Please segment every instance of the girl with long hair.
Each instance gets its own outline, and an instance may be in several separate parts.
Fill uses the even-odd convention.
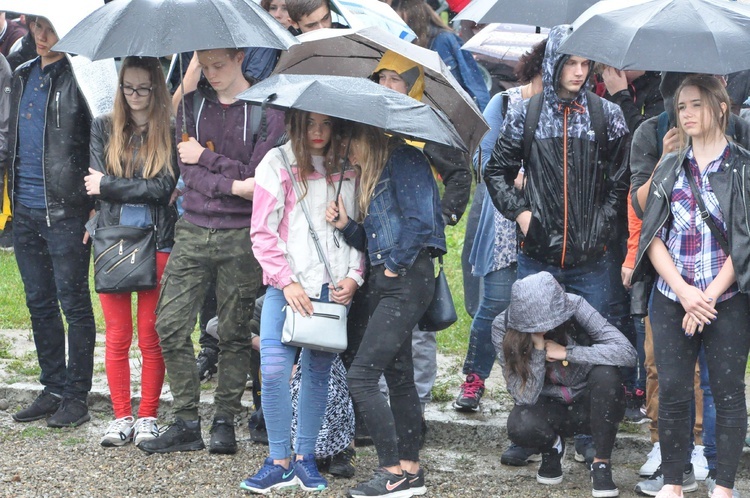
[[[122,63],[119,75],[119,86],[112,113],[95,118],[91,131],[91,167],[85,181],[87,193],[96,197],[96,217],[93,225],[97,228],[115,225],[155,226],[157,235],[156,250],[157,282],[161,279],[173,242],[177,211],[169,201],[178,177],[168,92],[160,64],[156,58],[127,57]],[[99,294],[105,321],[105,365],[115,418],[109,425],[101,441],[102,446],[121,446],[132,440],[137,444],[156,436],[156,417],[165,371],[159,340],[155,327],[155,314],[159,291],[159,285],[154,289],[137,292],[138,303],[137,316],[138,343],[142,358],[141,400],[137,420],[133,417],[131,405],[129,351],[133,335],[130,292]]]
[[[412,355],[412,331],[432,300],[435,287],[434,267],[431,258],[446,253],[446,244],[438,188],[427,160],[421,151],[394,137],[387,137],[382,130],[361,124],[352,124],[349,160],[361,170],[359,206],[362,220],[359,227],[339,204],[328,211],[327,220],[348,235],[357,228],[366,236],[370,267],[368,303],[370,319],[348,373],[348,383],[357,414],[362,417],[378,453],[379,467],[371,480],[359,484],[349,492],[350,496],[373,496],[406,497],[425,493],[424,473],[419,463],[420,432],[422,420],[421,405],[414,382]],[[388,384],[390,405],[379,390],[378,381],[383,373]]]
[[[345,243],[342,235],[326,222],[325,213],[328,203],[334,200],[339,185],[341,203],[356,214],[357,177],[354,170],[343,171],[339,160],[341,121],[322,114],[291,110],[286,117],[289,142],[268,152],[257,168],[250,236],[254,253],[262,268],[264,283],[268,284],[260,320],[260,344],[262,387],[261,401],[267,429],[270,454],[259,471],[242,482],[240,488],[263,495],[270,490],[298,485],[306,491],[326,490],[327,483],[316,467],[314,451],[326,406],[331,365],[336,354],[304,348],[301,352],[300,367],[302,371],[298,404],[305,409],[298,411],[294,461],[291,454],[292,404],[288,385],[298,348],[282,344],[281,338],[285,317],[284,306],[305,317],[313,312],[312,300],[348,305],[355,291],[363,282],[364,255]],[[309,230],[315,230],[326,253],[333,275],[329,275],[319,255]],[[310,228],[301,203],[306,203],[314,226]],[[296,195],[295,183],[299,186],[301,199]]]
[[[603,318],[584,298],[566,292],[549,272],[539,272],[513,283],[509,307],[495,318],[492,328],[492,337],[508,390],[516,403],[507,420],[508,436],[514,444],[542,449],[542,461],[537,474],[537,482],[554,486],[564,479],[561,464],[565,446],[564,438],[580,433],[591,434],[596,448],[596,454],[591,467],[592,493],[594,497],[618,497],[619,491],[612,479],[610,459],[618,428],[625,411],[624,391],[618,367],[634,366],[637,353],[625,336]]]
[[[745,171],[750,160],[750,153],[728,140],[726,132],[730,111],[730,100],[724,87],[714,76],[693,74],[684,79],[675,95],[675,111],[678,123],[679,150],[663,157],[646,186],[648,192],[634,277],[641,280],[650,265],[656,270],[657,276],[650,312],[656,366],[659,372],[659,429],[664,485],[657,498],[681,498],[685,462],[690,456],[690,407],[693,396],[692,375],[699,350],[703,345],[716,411],[716,439],[717,467],[709,472],[712,498],[731,498],[747,424],[744,385],[744,377],[750,342],[747,325],[750,319],[750,306],[746,294],[750,288],[750,235],[747,230],[748,212],[746,196],[750,183]]]

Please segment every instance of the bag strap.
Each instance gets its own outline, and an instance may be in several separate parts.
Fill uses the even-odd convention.
[[[316,231],[314,230],[311,216],[304,198],[292,171],[288,158],[285,152],[282,148],[278,148],[281,154],[285,168],[290,176],[290,180],[292,184],[302,209],[307,221],[310,234],[314,242],[320,259],[323,263],[332,281],[332,285],[336,286],[336,282],[329,262],[323,249]],[[339,290],[338,286],[335,290]]]
[[[524,122],[523,139],[523,155],[524,167],[527,166],[535,133],[539,123],[543,102],[544,94],[543,92],[533,96],[529,99],[529,103]]]
[[[715,223],[713,218],[708,211],[689,166],[683,160],[683,166],[690,188],[698,206],[700,217],[708,226],[715,239],[716,239],[724,252],[728,256],[730,255],[728,243],[726,238]]]

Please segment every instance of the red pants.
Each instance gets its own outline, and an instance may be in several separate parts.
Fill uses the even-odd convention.
[[[105,321],[105,366],[115,417],[120,418],[132,415],[130,381],[130,367],[129,352],[133,337],[133,325],[131,303],[132,293],[109,294],[99,294]],[[160,286],[155,289],[137,292],[137,319],[138,345],[141,352],[141,401],[138,412],[138,417],[156,417],[165,373],[165,368],[158,336],[155,328],[156,310]],[[160,281],[170,253],[157,252],[157,281]]]

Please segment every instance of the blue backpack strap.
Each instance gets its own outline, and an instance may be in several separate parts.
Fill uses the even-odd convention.
[[[663,152],[663,139],[669,129],[669,117],[666,111],[664,111],[658,116],[657,127],[657,142],[658,156],[661,157]]]

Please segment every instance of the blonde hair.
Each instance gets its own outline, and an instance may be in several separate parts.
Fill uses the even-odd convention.
[[[112,116],[112,129],[106,149],[105,160],[107,174],[131,179],[140,168],[141,176],[146,179],[155,177],[164,170],[174,177],[175,173],[172,168],[174,151],[172,131],[170,126],[171,112],[171,104],[162,69],[158,59],[149,57],[128,57],[123,60],[118,79],[120,88],[116,94]],[[146,132],[146,137],[135,156],[132,139],[136,129],[135,124],[132,120],[131,109],[125,98],[121,88],[126,70],[132,68],[144,69],[149,74],[152,86],[148,110],[148,122]]]
[[[684,79],[675,93],[674,106],[676,118],[679,124],[679,97],[684,88],[692,86],[698,89],[701,101],[701,117],[703,129],[703,139],[707,138],[718,129],[722,135],[726,134],[731,106],[731,100],[725,88],[716,76],[701,74],[693,74]],[[678,126],[679,148],[684,149],[689,143],[689,138],[681,125]],[[726,108],[720,107],[723,102]]]
[[[351,129],[351,142],[356,142],[360,173],[360,193],[358,202],[361,220],[367,216],[370,202],[374,193],[375,188],[385,167],[389,156],[394,146],[389,138],[381,129],[358,123],[353,123]]]

